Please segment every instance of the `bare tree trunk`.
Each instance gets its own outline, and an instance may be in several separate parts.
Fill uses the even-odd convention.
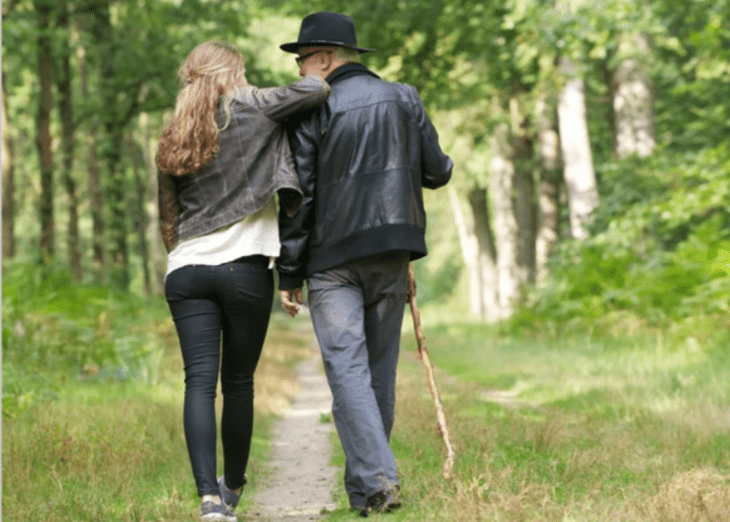
[[[535,196],[535,185],[533,171],[516,166],[514,183],[515,201],[514,200],[517,228],[517,257],[518,277],[521,284],[535,282],[535,265],[536,219]]]
[[[482,298],[482,287],[481,276],[479,268],[479,256],[476,236],[473,230],[468,226],[460,205],[456,191],[450,184],[447,189],[456,225],[464,262],[467,268],[469,276],[470,312],[473,317],[482,317],[484,313]]]
[[[148,219],[147,237],[149,237],[151,244],[151,254],[155,278],[155,287],[158,294],[164,294],[164,283],[166,268],[166,253],[163,247],[163,243],[159,227],[158,189],[157,170],[152,153],[149,129],[149,118],[147,113],[141,113],[140,118],[143,136],[143,145],[142,149],[147,175],[147,190],[148,198],[145,206]]]
[[[97,140],[98,125],[94,122],[90,128],[87,136],[88,158],[88,167],[89,171],[88,184],[92,222],[92,245],[94,265],[97,273],[102,280],[106,280],[107,276],[105,241],[106,221],[103,210],[104,206],[104,199],[101,187],[101,173],[98,165]]]
[[[137,235],[137,239],[143,273],[143,278],[145,295],[149,297],[152,295],[152,288],[149,267],[149,256],[147,243],[146,232],[149,224],[145,210],[146,194],[146,185],[143,181],[139,167],[139,157],[136,143],[131,134],[130,134],[127,141],[132,165],[135,184],[135,193],[136,197],[134,201],[132,214],[134,227]]]
[[[41,188],[39,207],[39,215],[41,227],[40,248],[41,257],[44,262],[49,260],[54,254],[54,239],[55,231],[54,214],[53,161],[52,140],[50,128],[53,99],[52,95],[53,81],[53,68],[52,51],[50,37],[50,17],[52,9],[52,3],[47,0],[35,0],[34,5],[37,15],[37,27],[38,31],[37,44],[39,103],[36,118],[36,144],[38,149],[40,162]]]
[[[517,96],[510,98],[512,156],[512,161],[515,169],[514,184],[514,209],[517,226],[517,265],[520,284],[531,283],[535,281],[536,204],[535,185],[532,161],[532,142],[528,128],[529,120],[521,111]]]
[[[648,56],[650,52],[650,46],[646,35],[641,34],[630,38],[622,38],[619,44],[619,53],[628,56],[619,65],[612,75],[614,135],[614,152],[620,159],[635,153],[640,157],[648,157],[656,145],[653,104],[653,88],[647,72],[643,57]]]
[[[561,61],[561,71],[567,80],[564,88],[559,97],[558,116],[560,140],[564,165],[564,177],[568,193],[568,200],[572,237],[583,240],[588,237],[587,225],[591,223],[593,212],[598,205],[598,194],[589,139],[583,79],[577,78],[576,67],[564,57]]]
[[[107,130],[107,148],[106,163],[109,176],[109,182],[106,192],[110,212],[109,227],[109,232],[111,248],[111,265],[113,280],[115,284],[124,289],[128,287],[130,280],[129,253],[128,242],[128,218],[127,185],[121,163],[121,155],[118,144],[122,143],[123,137],[121,130],[114,125],[108,125]]]
[[[101,4],[93,13],[94,18],[93,29],[95,48],[98,53],[100,70],[99,88],[101,96],[102,118],[104,130],[103,156],[108,178],[104,191],[109,212],[108,228],[110,247],[110,273],[112,282],[118,287],[126,289],[130,280],[127,235],[127,221],[126,182],[121,164],[121,148],[123,141],[123,129],[115,113],[116,103],[116,88],[114,84],[115,73],[113,59],[115,46],[109,4]]]
[[[58,106],[61,120],[62,179],[69,199],[68,250],[68,261],[75,281],[81,281],[81,260],[79,242],[78,207],[79,203],[76,188],[76,183],[73,177],[74,145],[75,124],[73,114],[70,55],[71,51],[67,40],[63,48],[57,82],[59,97],[59,102]],[[59,11],[59,27],[68,32],[70,28],[67,2],[65,0],[58,3]]]
[[[494,226],[497,257],[497,280],[501,318],[508,318],[512,314],[519,295],[520,282],[517,263],[517,245],[518,227],[515,216],[513,197],[515,171],[511,160],[512,152],[509,146],[509,125],[505,123],[497,126],[492,137],[492,158],[490,162],[490,188],[494,210]]]
[[[495,238],[492,232],[490,221],[487,190],[474,186],[469,193],[469,203],[472,211],[474,232],[477,242],[477,262],[479,274],[479,290],[481,300],[482,316],[488,323],[494,323],[503,318],[503,314],[499,296],[498,270],[497,259],[498,254],[495,245]]]
[[[12,133],[9,126],[7,114],[7,104],[5,82],[5,77],[3,74],[2,79],[2,256],[3,260],[10,259],[15,256],[15,239],[14,226],[15,204],[15,184],[13,147],[11,135]]]
[[[103,197],[101,189],[101,177],[98,165],[97,143],[98,121],[94,115],[86,137],[88,166],[88,189],[92,222],[92,245],[94,270],[101,280],[106,280],[106,262],[104,237],[105,233],[105,222],[103,210]],[[86,48],[79,43],[78,50],[80,87],[83,98],[89,98],[87,59]],[[78,17],[77,24],[79,30],[83,32],[82,19]]]
[[[539,100],[536,109],[537,130],[539,142],[538,152],[541,168],[540,184],[538,202],[536,249],[536,283],[541,286],[545,281],[547,274],[547,262],[553,251],[558,239],[559,230],[560,164],[560,154],[558,133],[554,128],[553,119],[549,116],[547,106],[544,100]]]

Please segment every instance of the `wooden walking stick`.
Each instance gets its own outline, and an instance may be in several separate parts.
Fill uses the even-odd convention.
[[[446,446],[447,453],[447,457],[443,465],[443,472],[444,478],[451,479],[455,457],[455,449],[450,437],[447,423],[439,393],[436,385],[434,373],[434,367],[430,359],[420,320],[420,315],[416,301],[416,287],[414,271],[412,263],[409,266],[408,284],[409,300],[414,323],[414,328],[418,347],[416,357],[423,362],[425,369],[429,388],[434,404],[436,410],[439,432]]]

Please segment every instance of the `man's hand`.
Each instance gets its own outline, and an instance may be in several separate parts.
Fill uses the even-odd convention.
[[[302,288],[295,288],[297,289],[285,290],[279,290],[279,295],[283,308],[288,312],[291,317],[295,317],[300,310],[300,306],[303,302],[302,297]]]

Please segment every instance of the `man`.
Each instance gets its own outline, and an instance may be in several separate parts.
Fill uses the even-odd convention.
[[[414,86],[386,82],[358,62],[360,54],[373,50],[357,47],[354,24],[347,15],[320,11],[303,19],[297,42],[282,44],[281,50],[298,54],[299,75],[319,75],[332,86],[328,102],[290,125],[290,140],[304,197],[303,205],[294,217],[280,214],[281,253],[278,261],[280,297],[284,308],[294,317],[302,305],[302,283],[307,280],[309,307],[333,398],[333,416],[346,458],[345,483],[351,506],[365,516],[371,511],[384,512],[400,506],[398,473],[389,440],[394,419],[395,381],[401,328],[407,297],[408,262],[425,256],[425,214],[421,187],[438,188],[450,180],[453,163],[440,149],[437,136]]]

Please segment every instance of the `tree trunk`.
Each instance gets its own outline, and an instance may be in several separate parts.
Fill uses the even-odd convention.
[[[5,82],[5,75],[2,75],[2,256],[3,260],[12,259],[15,255],[15,235],[14,231],[15,199],[14,154],[10,128],[7,115],[7,104]]]
[[[460,205],[456,191],[450,184],[447,189],[456,225],[464,262],[469,274],[469,284],[470,312],[473,317],[483,317],[485,311],[483,307],[482,292],[482,284],[479,263],[479,257],[477,239],[474,230],[468,226]]]
[[[92,123],[87,136],[88,158],[88,188],[92,221],[92,240],[93,260],[96,272],[102,281],[106,280],[108,273],[106,266],[106,253],[105,244],[106,220],[104,216],[104,199],[101,187],[102,182],[101,175],[98,163],[97,142],[97,137],[98,127],[97,123]]]
[[[96,277],[102,281],[106,280],[106,262],[104,237],[105,233],[105,222],[103,210],[103,197],[101,189],[101,177],[98,164],[97,142],[98,122],[97,117],[93,115],[86,139],[88,166],[88,190],[92,223],[92,238],[93,264]],[[79,71],[79,77],[82,97],[89,98],[87,59],[86,48],[80,43],[78,47]],[[77,26],[80,31],[84,30],[81,16],[77,20]]]
[[[517,257],[518,277],[521,284],[532,283],[535,279],[536,206],[534,173],[532,164],[533,146],[528,127],[529,121],[527,117],[521,113],[519,102],[517,97],[510,98],[512,157],[512,161],[515,170],[514,181],[514,209],[517,226]]]
[[[479,283],[478,289],[481,299],[482,318],[489,323],[495,323],[504,317],[499,295],[497,251],[495,247],[495,238],[491,229],[487,194],[487,190],[474,186],[469,193],[469,203],[472,211],[474,235],[477,240]]]
[[[566,79],[566,83],[559,97],[558,116],[560,140],[564,165],[564,177],[568,193],[571,231],[573,238],[584,239],[588,237],[587,225],[592,221],[592,214],[598,204],[598,190],[592,160],[587,122],[584,88],[583,80],[577,77],[575,66],[564,57],[561,61],[561,71]]]
[[[113,124],[109,124],[106,131],[106,162],[109,181],[106,192],[110,214],[109,225],[111,269],[112,280],[119,288],[127,289],[130,281],[129,254],[127,238],[128,232],[128,203],[126,198],[127,186],[123,170],[120,165],[121,159],[120,145],[123,139],[122,130]]]
[[[517,257],[518,227],[515,216],[513,197],[515,169],[511,161],[512,152],[509,145],[509,125],[505,123],[497,126],[492,137],[492,157],[490,161],[490,188],[494,210],[494,226],[497,257],[497,284],[501,319],[508,318],[512,314],[519,295],[520,284]]]
[[[622,158],[635,154],[642,158],[650,155],[656,145],[653,104],[653,91],[643,58],[649,55],[650,48],[646,35],[638,35],[632,38],[622,38],[619,44],[619,53],[627,56],[613,73],[611,83],[613,94],[614,152],[617,157]]]
[[[52,9],[52,3],[47,0],[35,0],[34,5],[37,16],[37,27],[38,31],[37,46],[39,104],[36,117],[36,145],[39,153],[41,186],[41,192],[39,206],[39,220],[41,225],[40,244],[40,252],[42,261],[47,262],[54,254],[54,236],[55,232],[54,213],[53,168],[53,161],[52,140],[50,126],[53,101],[52,93],[53,83],[53,68],[52,51],[50,37],[50,17]]]
[[[127,218],[128,208],[126,200],[126,182],[121,164],[121,148],[123,141],[123,130],[117,112],[114,61],[114,37],[108,4],[101,4],[94,12],[93,34],[100,67],[101,116],[105,133],[102,147],[105,166],[107,170],[107,181],[104,192],[109,214],[108,228],[110,248],[110,272],[111,280],[114,285],[124,289],[128,287],[130,278],[129,267],[129,257],[127,239]]]
[[[73,166],[75,146],[74,142],[75,126],[73,115],[70,54],[72,52],[67,39],[64,43],[57,82],[59,101],[58,105],[61,121],[62,179],[69,199],[68,248],[68,262],[75,281],[81,281],[81,260],[79,242],[78,207],[78,198],[75,181],[73,177]],[[62,1],[58,3],[59,11],[59,27],[67,33],[70,29],[67,1]]]
[[[163,247],[163,243],[159,227],[158,188],[157,169],[152,154],[151,139],[149,131],[149,118],[146,112],[139,115],[143,136],[143,145],[142,149],[147,176],[147,190],[148,198],[145,207],[148,220],[147,236],[151,243],[151,252],[155,278],[155,286],[157,294],[163,294],[166,269],[167,254]]]
[[[146,195],[146,185],[143,181],[139,167],[139,157],[136,143],[131,134],[130,134],[127,141],[131,160],[135,185],[135,193],[136,197],[134,201],[132,214],[134,226],[137,236],[137,240],[143,273],[143,279],[145,295],[149,297],[152,295],[152,288],[149,267],[149,257],[146,234],[148,226],[148,221],[145,209]]]
[[[536,265],[536,282],[538,286],[544,284],[547,276],[547,262],[552,254],[559,235],[559,227],[560,161],[559,139],[553,121],[548,112],[548,108],[544,100],[539,100],[536,107],[537,130],[539,143],[538,153],[541,169],[537,219],[537,234],[535,247]]]

